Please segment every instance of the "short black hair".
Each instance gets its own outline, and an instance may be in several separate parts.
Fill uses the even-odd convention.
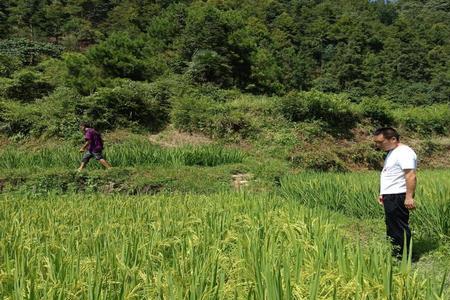
[[[91,124],[87,122],[81,122],[80,125],[80,127],[89,128],[93,128]]]
[[[383,127],[375,130],[373,134],[375,136],[382,134],[386,139],[390,139],[394,136],[397,140],[398,141],[400,140],[400,136],[399,134],[394,128],[390,127]]]

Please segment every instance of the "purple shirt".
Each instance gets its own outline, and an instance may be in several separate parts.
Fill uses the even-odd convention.
[[[89,142],[88,152],[100,153],[103,149],[103,142],[100,133],[95,130],[96,129],[91,128],[87,128],[85,132],[85,140]]]

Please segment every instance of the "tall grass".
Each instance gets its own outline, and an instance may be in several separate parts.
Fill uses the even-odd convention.
[[[129,142],[127,143],[114,145],[106,148],[105,153],[107,159],[115,166],[120,166],[124,167],[131,166],[154,165],[154,164],[165,165],[184,165],[215,166],[230,163],[238,163],[242,162],[245,156],[242,152],[234,149],[230,149],[215,145],[201,146],[202,147],[189,146],[178,148],[165,149],[148,143],[138,142]],[[78,148],[65,145],[61,147],[53,149],[44,149],[34,152],[9,148],[0,152],[0,169],[27,168],[31,167],[35,168],[76,167],[81,160],[82,156],[78,151]],[[92,164],[91,168],[99,168],[98,164]]]
[[[281,190],[285,197],[295,200],[310,207],[321,207],[340,212],[352,217],[365,218],[379,218],[383,216],[383,210],[376,200],[379,193],[379,172],[361,172],[359,173],[302,173],[298,175],[286,176],[281,180]],[[427,170],[418,172],[418,183],[415,198],[418,208],[411,213],[411,223],[418,228],[422,234],[430,234],[442,238],[450,238],[450,170]]]
[[[109,197],[73,195],[61,197],[51,196],[39,200],[5,195],[0,201],[0,294],[7,299],[447,299],[445,293],[441,291],[441,284],[422,277],[411,269],[411,262],[393,263],[385,243],[371,241],[368,247],[362,247],[355,241],[341,237],[339,225],[342,217],[325,211],[302,208],[296,201],[282,199],[272,196],[258,196],[222,194],[213,196],[137,197],[113,196]]]

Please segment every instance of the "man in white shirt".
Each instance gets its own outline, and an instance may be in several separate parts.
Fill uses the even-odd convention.
[[[383,150],[388,152],[380,178],[380,195],[378,199],[379,203],[384,206],[387,235],[390,239],[394,247],[394,255],[401,258],[405,243],[408,251],[411,238],[411,232],[409,226],[409,210],[415,209],[414,195],[416,187],[416,179],[417,157],[415,152],[408,146],[400,143],[400,137],[396,130],[390,127],[378,128],[374,133],[374,141],[379,149]]]

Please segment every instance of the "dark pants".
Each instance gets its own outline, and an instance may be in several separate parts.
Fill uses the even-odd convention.
[[[402,256],[405,243],[405,236],[406,240],[407,252],[409,249],[411,238],[411,232],[409,226],[409,210],[404,206],[405,198],[405,193],[400,194],[387,194],[383,195],[384,208],[385,212],[385,220],[387,232],[387,235],[390,239],[394,247],[393,254],[398,257]]]
[[[82,161],[82,162],[86,164],[88,163],[90,159],[94,157],[97,161],[98,160],[104,159],[102,152],[103,151],[96,152],[86,151],[83,156]]]

